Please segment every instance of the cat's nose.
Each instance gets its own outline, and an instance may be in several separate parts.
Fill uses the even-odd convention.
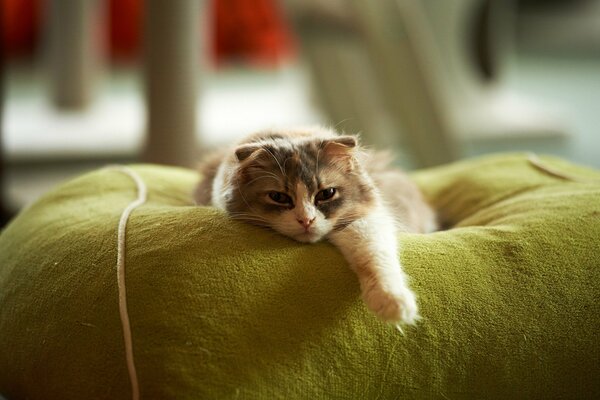
[[[314,222],[315,218],[312,218],[312,219],[305,217],[307,218],[297,219],[298,223],[300,223],[306,230]]]

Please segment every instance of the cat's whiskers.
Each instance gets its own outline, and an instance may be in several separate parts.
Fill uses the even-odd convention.
[[[263,147],[263,149],[267,151],[270,154],[277,164],[283,176],[285,176],[285,172],[280,163],[275,156],[267,147]]]
[[[259,180],[264,178],[268,178],[276,180],[278,183],[280,179],[274,174],[270,173],[266,173],[266,174],[253,179],[250,181],[244,184],[244,186],[247,186]]]
[[[337,224],[348,224],[353,222],[362,217],[361,216],[361,215],[357,213],[351,213],[340,217],[334,222]]]
[[[317,151],[316,158],[316,171],[315,176],[318,177],[319,175],[319,158],[321,150],[321,149],[320,145]]]
[[[231,217],[235,219],[242,219],[247,221],[250,220],[264,222],[266,223],[267,221],[261,217],[249,215],[232,215]]]
[[[348,172],[347,167],[348,169],[347,164],[340,161],[335,161],[337,162],[332,162],[331,165],[332,165],[334,170],[342,174],[347,174]]]
[[[254,212],[258,214],[256,210],[252,207],[250,205],[246,199],[242,191],[241,190],[240,186],[238,186],[237,189],[242,199],[248,208]]]
[[[292,159],[292,157],[288,157],[284,160],[283,169],[286,170],[286,166],[288,161],[291,159]]]
[[[269,222],[265,219],[261,217],[256,215],[240,213],[241,214],[230,213],[230,217],[233,219],[240,220],[246,222],[250,222],[256,224],[254,225],[269,226]]]
[[[264,220],[264,218],[259,215],[249,213],[245,212],[230,212],[227,214],[233,217],[252,217],[259,218]]]
[[[339,126],[340,125],[348,121],[350,121],[354,119],[353,117],[350,117],[343,119],[336,124],[333,128],[334,130],[338,128]]]

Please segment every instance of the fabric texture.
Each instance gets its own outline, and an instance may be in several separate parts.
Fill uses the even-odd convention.
[[[416,173],[414,177],[432,203],[440,210],[451,229],[430,234],[400,234],[402,262],[417,295],[423,320],[416,326],[405,329],[405,335],[376,319],[361,302],[357,281],[338,251],[329,243],[301,244],[273,232],[231,220],[217,209],[193,206],[190,196],[198,176],[191,170],[146,165],[133,166],[149,186],[148,201],[132,213],[126,231],[126,283],[134,353],[142,399],[321,399],[419,399],[600,398],[600,183],[600,173],[548,157],[541,158],[547,165],[591,182],[579,183],[553,177],[531,165],[523,154],[509,154],[470,160]],[[126,399],[131,397],[119,314],[116,271],[117,227],[122,210],[136,197],[134,181],[117,171],[102,169],[65,183],[22,212],[0,235],[0,393],[10,399]]]

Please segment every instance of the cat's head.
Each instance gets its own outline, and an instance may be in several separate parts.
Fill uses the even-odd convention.
[[[310,132],[291,134],[272,132],[240,145],[235,150],[235,172],[227,208],[232,216],[260,225],[267,226],[285,235],[302,242],[316,242],[333,230],[341,229],[365,214],[374,201],[373,185],[361,165],[361,150],[355,136],[338,136],[330,132],[320,135]]]

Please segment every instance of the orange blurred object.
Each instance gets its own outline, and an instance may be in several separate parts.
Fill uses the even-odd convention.
[[[109,47],[111,58],[121,61],[125,60],[129,60],[139,55],[141,44],[142,15],[143,5],[141,0],[109,0],[108,7],[108,13],[109,17],[108,24]]]
[[[2,38],[5,54],[10,57],[18,57],[32,55],[39,40],[40,32],[40,12],[43,5],[43,0],[2,0],[1,24],[2,30]]]
[[[238,62],[267,67],[275,66],[292,57],[295,52],[292,38],[276,0],[211,0],[210,5],[210,16],[209,27],[213,30],[209,36],[211,43],[211,55],[218,66],[231,62]],[[42,25],[42,11],[46,0],[1,0],[2,38],[7,57],[20,57],[33,55],[40,41]],[[121,61],[133,60],[140,54],[142,37],[143,0],[108,0],[108,19],[106,29],[111,59]]]
[[[217,65],[229,62],[242,62],[264,66],[274,66],[293,55],[294,51],[290,33],[285,23],[277,2],[273,0],[213,0],[211,9],[214,23],[214,32],[212,52]]]

